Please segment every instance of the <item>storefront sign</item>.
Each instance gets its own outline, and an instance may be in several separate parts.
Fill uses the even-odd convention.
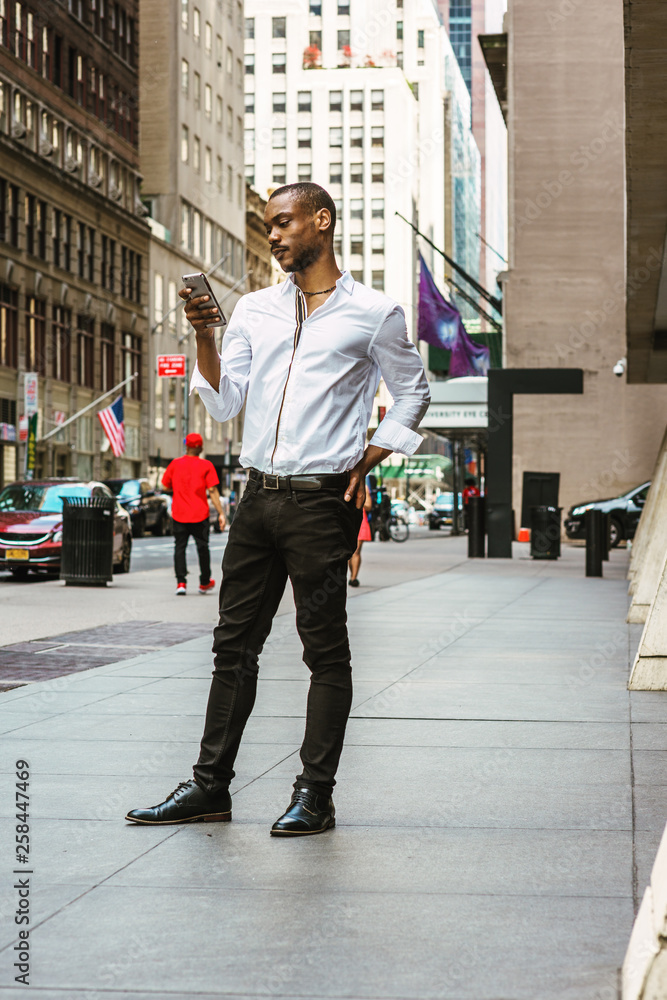
[[[37,373],[25,373],[24,378],[25,415],[29,417],[37,413],[38,407],[38,377]]]
[[[16,442],[16,429],[15,425],[7,423],[0,423],[0,441],[7,442]]]
[[[26,479],[34,479],[34,472],[36,465],[36,447],[37,425],[37,413],[33,413],[29,418],[28,423],[28,436],[26,450]]]

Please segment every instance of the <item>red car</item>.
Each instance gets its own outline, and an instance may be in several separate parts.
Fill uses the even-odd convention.
[[[40,571],[58,575],[60,571],[62,539],[62,517],[63,497],[113,497],[111,490],[100,482],[86,482],[75,479],[52,479],[12,483],[0,492],[0,570],[10,570],[16,579],[25,579],[30,571]],[[115,572],[129,572],[132,546],[132,533],[129,515],[116,503],[114,519],[114,542],[113,562]]]

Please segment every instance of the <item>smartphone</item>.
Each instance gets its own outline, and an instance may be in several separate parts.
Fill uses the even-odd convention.
[[[219,318],[213,319],[205,325],[207,328],[227,325],[227,321],[208,281],[206,277],[201,271],[197,273],[182,275],[184,287],[192,289],[190,298],[194,298],[205,295],[209,295],[209,302],[204,304],[204,308],[218,307]]]

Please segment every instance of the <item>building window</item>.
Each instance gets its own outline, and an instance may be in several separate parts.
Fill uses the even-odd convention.
[[[350,111],[363,111],[363,91],[359,90],[355,90],[350,92]]]
[[[255,39],[255,21],[254,17],[250,18],[245,18],[245,39]]]
[[[417,47],[420,49],[424,49],[425,45],[425,33],[423,29],[419,29],[417,32]]]
[[[314,48],[321,51],[322,47],[322,30],[311,30],[309,33],[309,46],[312,50]]]
[[[350,253],[353,255],[363,255],[364,247],[364,240],[363,235],[357,234],[350,237]]]
[[[363,183],[363,163],[359,162],[350,164],[350,182],[354,184],[355,183]]]
[[[351,199],[349,205],[350,203],[350,219],[363,219],[363,213],[364,203],[363,199]]]
[[[297,131],[297,146],[300,148],[310,148],[312,143],[312,132],[311,128],[299,128]]]
[[[272,37],[275,38],[282,39],[286,38],[286,17],[282,16],[283,17],[272,17]]]
[[[233,169],[231,165],[227,165],[227,197],[230,202],[233,198]]]
[[[286,53],[272,53],[272,72],[275,74],[286,74]]]
[[[210,147],[206,147],[205,151],[204,164],[204,175],[206,183],[212,183],[212,151]]]
[[[200,171],[201,144],[199,137],[195,136],[193,140],[193,167],[196,172]]]
[[[122,372],[122,379],[128,378],[136,372],[139,375],[124,387],[124,395],[128,398],[137,400],[141,399],[141,337],[130,333],[124,333],[121,356]]]
[[[330,91],[329,96],[329,104],[331,112],[338,112],[342,111],[342,91]]]
[[[182,125],[181,130],[181,162],[185,163],[189,163],[189,131],[188,126]]]
[[[245,129],[244,134],[244,149],[249,152],[253,151],[255,148],[255,129]]]
[[[188,28],[189,15],[188,10],[188,0],[181,0],[181,26],[183,30],[187,32]]]
[[[73,221],[71,215],[65,214],[63,216],[62,243],[63,257],[62,266],[64,270],[71,271],[72,255],[72,237]]]
[[[71,327],[71,310],[59,305],[54,305],[52,312],[51,339],[51,372],[54,379],[65,382],[71,382],[71,353],[70,349]]]
[[[101,236],[100,284],[102,288],[112,291],[114,290],[114,269],[115,241],[104,235]]]
[[[113,326],[107,323],[101,323],[100,348],[100,359],[101,387],[102,391],[108,391],[112,389],[116,383],[115,380],[115,330]]]
[[[403,21],[397,21],[396,26],[396,36],[397,40],[403,40]]]
[[[43,376],[47,375],[46,368],[46,300],[38,299],[31,296],[27,298],[26,307],[26,367],[28,371],[37,373]]]
[[[345,16],[349,15],[350,11],[350,5],[349,0],[341,2],[339,1],[337,7],[339,16]]]
[[[18,292],[4,284],[0,284],[0,365],[12,368],[18,368]]]
[[[285,164],[274,164],[273,167],[272,178],[272,182],[277,185],[284,185],[286,182],[286,169]]]
[[[187,97],[189,93],[189,64],[187,60],[183,59],[181,61],[181,92]]]
[[[371,90],[371,106],[372,110],[384,110],[384,90]]]
[[[312,177],[312,169],[311,164],[299,164],[297,168],[297,178],[299,182],[310,182]]]
[[[35,233],[36,211],[36,199],[34,195],[26,194],[24,200],[24,219],[25,233],[26,249],[28,253],[34,254],[35,250]]]
[[[253,186],[255,182],[254,164],[246,164],[245,169],[245,178],[248,185]]]
[[[343,131],[342,127],[333,127],[329,129],[329,144],[330,148],[342,148]]]
[[[254,75],[255,69],[255,58],[254,54],[246,53],[244,57],[244,70],[246,75]]]
[[[297,109],[301,112],[310,112],[312,109],[312,96],[310,91],[299,91],[297,97]]]
[[[91,317],[79,315],[77,322],[77,385],[94,388],[94,321]]]
[[[207,21],[205,24],[205,51],[208,56],[210,56],[212,52],[212,27],[211,23]]]
[[[222,193],[223,187],[223,162],[222,157],[216,155],[216,187],[219,193]]]
[[[363,280],[363,270],[351,270],[350,273],[354,280],[361,283]]]
[[[350,147],[363,147],[363,127],[355,127],[350,129]]]
[[[371,129],[371,147],[382,148],[384,147],[384,126],[373,126]]]
[[[201,100],[201,77],[199,73],[195,71],[193,78],[193,95],[194,105],[196,109],[199,109]]]
[[[204,98],[204,105],[205,115],[210,121],[212,114],[212,89],[210,85],[206,83],[205,87]]]
[[[379,291],[384,292],[384,270],[372,270],[372,288]]]
[[[373,254],[384,254],[384,234],[380,233],[381,234],[371,234],[371,250]]]
[[[397,67],[402,69],[404,64],[403,52],[399,51],[396,56],[397,60]]]
[[[95,231],[92,227],[87,227],[86,240],[86,277],[89,282],[94,282],[95,245]]]
[[[272,107],[274,113],[284,113],[286,109],[286,94],[283,92],[274,92],[272,96],[273,98]]]
[[[19,202],[20,196],[19,187],[14,184],[8,184],[8,241],[13,247],[18,247],[19,243]]]
[[[272,149],[282,149],[286,148],[286,130],[283,128],[276,128],[272,130]]]
[[[322,7],[321,0],[310,0],[309,7],[309,13],[314,16],[321,16],[322,11]]]
[[[337,30],[337,49],[340,51],[349,48],[350,44],[350,30],[348,29]]]
[[[342,163],[338,162],[339,163],[330,163],[330,169],[329,182],[332,184],[342,184]]]
[[[221,95],[216,95],[216,126],[221,129],[223,122],[223,103]]]
[[[371,164],[371,181],[374,183],[384,183],[384,164],[376,162]]]
[[[229,77],[233,77],[233,52],[231,48],[227,46],[226,55],[226,72]]]
[[[193,35],[195,42],[199,43],[200,39],[200,13],[199,9],[195,7],[193,11]]]
[[[371,199],[371,217],[375,219],[384,219],[384,199]]]
[[[248,92],[245,95],[245,113],[252,114],[254,113],[255,105],[255,97],[254,93]]]

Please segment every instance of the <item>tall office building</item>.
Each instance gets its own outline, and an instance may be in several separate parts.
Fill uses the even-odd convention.
[[[195,394],[188,396],[188,379],[156,377],[155,355],[186,353],[190,375],[195,357],[192,336],[177,295],[183,274],[214,269],[209,280],[227,316],[244,290],[246,217],[243,148],[243,3],[237,0],[169,0],[167,12],[163,0],[143,0],[140,7],[142,48],[140,67],[142,197],[151,231],[149,291],[151,371],[149,404],[151,416],[150,460],[154,473],[183,451],[183,439],[188,430],[201,432],[208,456],[220,470],[229,454],[237,454],[241,431],[240,418],[221,424],[214,422]]]
[[[24,372],[38,374],[38,418],[35,475],[74,475],[86,478],[138,474],[147,452],[147,414],[143,403],[146,380],[146,265],[149,232],[139,199],[137,17],[137,0],[90,4],[72,0],[68,3],[0,2],[0,485],[24,474],[25,446],[19,441],[24,405]],[[125,388],[125,456],[114,460],[93,410],[42,443],[41,438],[136,370],[140,376]]]
[[[471,97],[471,116],[472,128],[481,158],[481,226],[478,232],[479,272],[483,286],[497,295],[496,277],[506,267],[507,221],[507,138],[506,128],[493,89],[479,42],[479,36],[501,32],[504,12],[507,6],[506,0],[438,0],[439,7],[449,33],[452,47]]]
[[[413,336],[416,326],[416,239],[398,213],[417,225],[439,248],[445,245],[447,191],[445,179],[445,101],[452,98],[445,75],[446,56],[452,49],[433,0],[385,3],[380,0],[354,0],[350,2],[286,0],[278,12],[271,0],[246,0],[246,165],[248,181],[264,196],[287,181],[312,180],[328,188],[339,210],[335,242],[339,262],[359,280],[394,297],[405,309],[409,330]],[[445,288],[443,259],[425,244],[421,248],[440,285]],[[451,73],[460,73],[452,59]]]

